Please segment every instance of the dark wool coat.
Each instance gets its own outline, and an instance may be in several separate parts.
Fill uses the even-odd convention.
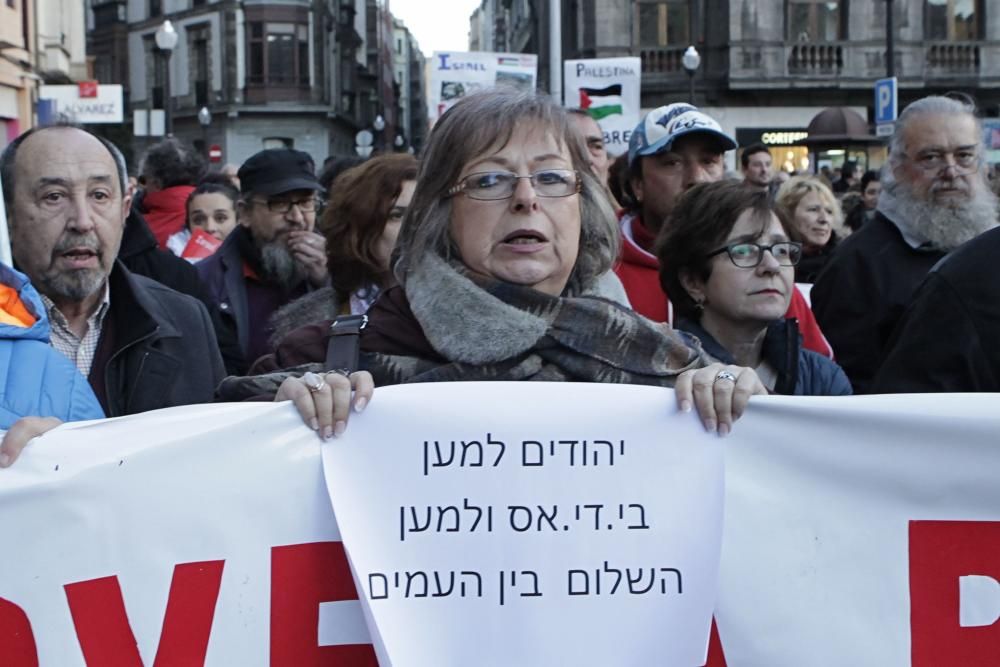
[[[109,417],[138,413],[167,407],[212,402],[216,386],[225,375],[210,318],[203,304],[192,297],[178,293],[153,280],[130,273],[121,263],[117,263],[110,276],[110,307],[105,319],[89,380]]]
[[[160,249],[146,222],[138,211],[133,208],[127,219],[119,251],[118,258],[132,273],[148,277],[167,286],[174,290],[197,298],[209,307],[210,303],[207,292],[199,278],[197,271],[193,265],[169,252]]]
[[[811,291],[812,308],[835,353],[835,358],[850,379],[856,393],[868,393],[872,379],[884,357],[887,343],[904,310],[910,302],[916,288],[944,253],[937,250],[917,250],[907,244],[897,226],[879,213],[874,220],[844,240],[819,276]]]
[[[933,269],[922,284],[896,330],[883,363],[875,377],[872,389],[875,393],[968,392],[1000,392],[1000,278],[996,265],[1000,252],[1000,229],[992,229],[957,249]]]
[[[768,328],[763,345],[762,356],[778,373],[774,390],[776,394],[821,396],[848,395],[852,393],[851,385],[843,371],[836,363],[802,346],[796,321],[785,319],[774,323]],[[706,353],[726,364],[736,364],[731,354],[698,323],[681,317],[676,323],[678,329],[690,333],[700,340]]]

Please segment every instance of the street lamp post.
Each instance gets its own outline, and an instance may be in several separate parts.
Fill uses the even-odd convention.
[[[172,136],[172,101],[169,64],[171,55],[178,41],[178,35],[169,19],[165,20],[156,31],[154,37],[156,45],[163,57],[165,74],[164,81],[164,131],[166,136]]]
[[[689,103],[694,105],[694,77],[695,73],[700,66],[701,58],[698,52],[692,44],[685,51],[682,57],[682,64],[689,77]]]
[[[377,114],[372,124],[373,129],[376,131],[376,150],[379,151],[384,147],[384,143],[383,132],[386,127],[386,122],[381,114]]]
[[[208,152],[209,150],[207,140],[207,136],[208,128],[212,120],[212,115],[210,111],[207,107],[203,106],[198,112],[197,117],[199,123],[202,129],[202,138],[203,148],[206,158],[209,157]]]
[[[886,61],[887,77],[891,78],[895,76],[894,56],[894,51],[893,0],[886,0]]]

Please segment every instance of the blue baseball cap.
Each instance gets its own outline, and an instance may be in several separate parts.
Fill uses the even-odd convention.
[[[723,132],[718,122],[688,103],[675,103],[649,111],[631,134],[629,145],[628,160],[630,167],[638,157],[654,155],[671,149],[674,141],[679,137],[694,133],[705,133],[717,138],[724,151],[735,149],[738,145],[735,140]]]

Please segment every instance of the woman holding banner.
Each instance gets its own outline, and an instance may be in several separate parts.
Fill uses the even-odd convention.
[[[372,386],[408,382],[499,380],[610,382],[675,387],[680,409],[696,408],[706,429],[725,435],[745,408],[750,395],[766,392],[753,369],[711,362],[695,340],[639,316],[625,305],[622,290],[610,271],[619,253],[619,237],[614,213],[590,169],[586,151],[563,109],[536,95],[498,89],[465,97],[441,117],[431,134],[418,175],[417,186],[396,244],[394,270],[398,285],[384,292],[368,313],[368,326],[360,334],[362,372],[333,371],[322,361],[328,352],[329,322],[305,327],[290,334],[257,368],[289,370],[256,377],[227,379],[220,388],[222,398],[232,400],[263,393],[294,402],[304,419],[326,435],[341,433],[346,426],[353,388],[355,410],[371,400]]]
[[[796,320],[784,318],[794,287],[795,266],[802,256],[802,244],[793,240],[770,204],[767,191],[745,187],[741,182],[725,181],[694,186],[682,198],[661,233],[657,246],[662,286],[672,296],[677,328],[695,335],[713,358],[754,368],[768,389],[779,394],[816,395],[841,395],[853,393],[847,377],[837,364],[822,355],[802,348]]]

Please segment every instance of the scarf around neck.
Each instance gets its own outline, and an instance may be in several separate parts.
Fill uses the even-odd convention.
[[[671,386],[681,372],[711,363],[695,337],[642,317],[617,300],[624,296],[616,277],[609,272],[581,295],[556,297],[528,288],[472,274],[437,257],[428,257],[411,271],[404,287],[393,287],[382,293],[369,312],[369,326],[362,332],[360,368],[372,372],[376,386],[416,382],[504,380],[571,381]],[[320,360],[264,375],[226,378],[216,392],[219,400],[241,400],[273,396],[284,379],[310,371],[319,373],[325,370]]]
[[[392,322],[395,329],[412,327],[409,338],[402,336],[363,338],[364,366],[374,374],[377,384],[436,381],[496,380],[581,381],[671,386],[678,373],[707,364],[698,341],[642,317],[614,300],[614,276],[609,274],[578,296],[551,296],[533,289],[473,274],[436,256],[429,256],[412,270],[405,281],[405,299],[381,299],[368,315],[375,333],[384,322]],[[437,354],[427,354],[428,346]]]

